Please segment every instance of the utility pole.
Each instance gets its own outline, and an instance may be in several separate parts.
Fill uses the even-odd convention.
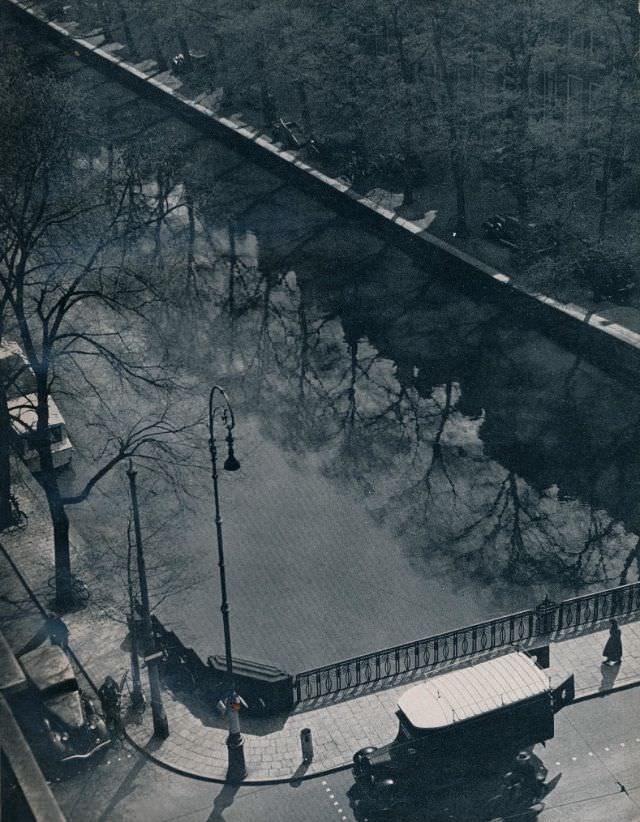
[[[149,680],[154,731],[154,736],[165,740],[169,734],[168,722],[162,702],[158,666],[158,656],[155,652],[155,643],[152,627],[141,531],[135,478],[136,473],[130,460],[127,475],[129,479],[137,554],[137,560],[142,612],[143,637]]]
[[[130,525],[127,536],[128,543],[127,564],[128,596],[129,602],[129,625],[131,652],[131,665],[132,687],[131,695],[132,705],[135,710],[141,711],[145,705],[145,698],[142,690],[139,660],[139,647],[138,624],[135,603],[135,596],[133,584],[132,563],[132,543]]]

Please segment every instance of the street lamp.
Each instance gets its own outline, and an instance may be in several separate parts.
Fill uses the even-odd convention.
[[[234,415],[226,393],[220,386],[216,385],[211,390],[209,398],[209,447],[211,458],[215,508],[215,519],[221,592],[221,610],[223,622],[226,661],[227,693],[224,703],[225,710],[229,723],[229,734],[226,741],[228,752],[228,761],[227,782],[232,783],[241,782],[247,774],[239,719],[239,712],[242,700],[235,692],[229,618],[229,607],[227,598],[222,529],[218,484],[217,451],[215,436],[215,422],[219,419],[226,429],[227,457],[223,465],[226,471],[236,471],[241,467],[234,454],[233,443]],[[220,405],[214,405],[216,394],[220,395]]]

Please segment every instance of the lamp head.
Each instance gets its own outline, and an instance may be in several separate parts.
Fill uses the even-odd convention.
[[[232,452],[230,452],[223,465],[224,470],[232,472],[240,469],[240,463]]]

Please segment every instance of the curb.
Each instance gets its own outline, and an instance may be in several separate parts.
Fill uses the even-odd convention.
[[[610,694],[625,691],[640,686],[640,679],[638,679],[623,683],[610,689],[603,691],[593,689],[587,691],[583,694],[575,697],[571,704],[576,704],[596,698],[603,698]]]
[[[208,777],[198,773],[189,772],[163,760],[148,751],[133,740],[125,730],[125,736],[129,743],[141,754],[158,766],[168,771],[184,777],[207,783],[222,784],[227,784],[226,779],[215,777]],[[264,779],[245,779],[238,786],[252,786],[286,784],[297,782],[308,781],[352,768],[352,761],[345,764],[295,778],[291,776],[286,778]],[[628,690],[640,686],[640,679],[619,685],[606,691],[590,690],[579,696],[575,697],[571,704],[577,704],[597,698],[603,698],[611,694]]]
[[[125,736],[128,742],[141,754],[158,766],[168,771],[184,777],[207,783],[222,784],[227,784],[226,778],[208,776],[182,769],[157,757],[133,740],[125,730]],[[311,780],[320,777],[346,770],[352,767],[352,761],[348,763],[297,777],[292,776],[280,778],[246,779],[239,783],[239,786],[252,786],[286,784]]]

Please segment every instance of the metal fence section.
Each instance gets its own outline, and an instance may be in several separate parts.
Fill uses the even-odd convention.
[[[566,600],[557,605],[557,625],[554,630],[560,631],[591,623],[631,614],[640,611],[640,582],[626,585]]]
[[[523,644],[538,637],[547,637],[553,633],[640,611],[640,583],[635,583],[554,603],[547,598],[534,608],[387,649],[382,650],[299,673],[294,680],[295,702],[310,701],[346,690],[364,686],[384,680],[513,645]]]
[[[311,700],[338,692],[438,665],[528,640],[534,635],[536,624],[534,612],[530,610],[501,617],[493,620],[347,660],[298,674],[294,682],[296,702]]]

